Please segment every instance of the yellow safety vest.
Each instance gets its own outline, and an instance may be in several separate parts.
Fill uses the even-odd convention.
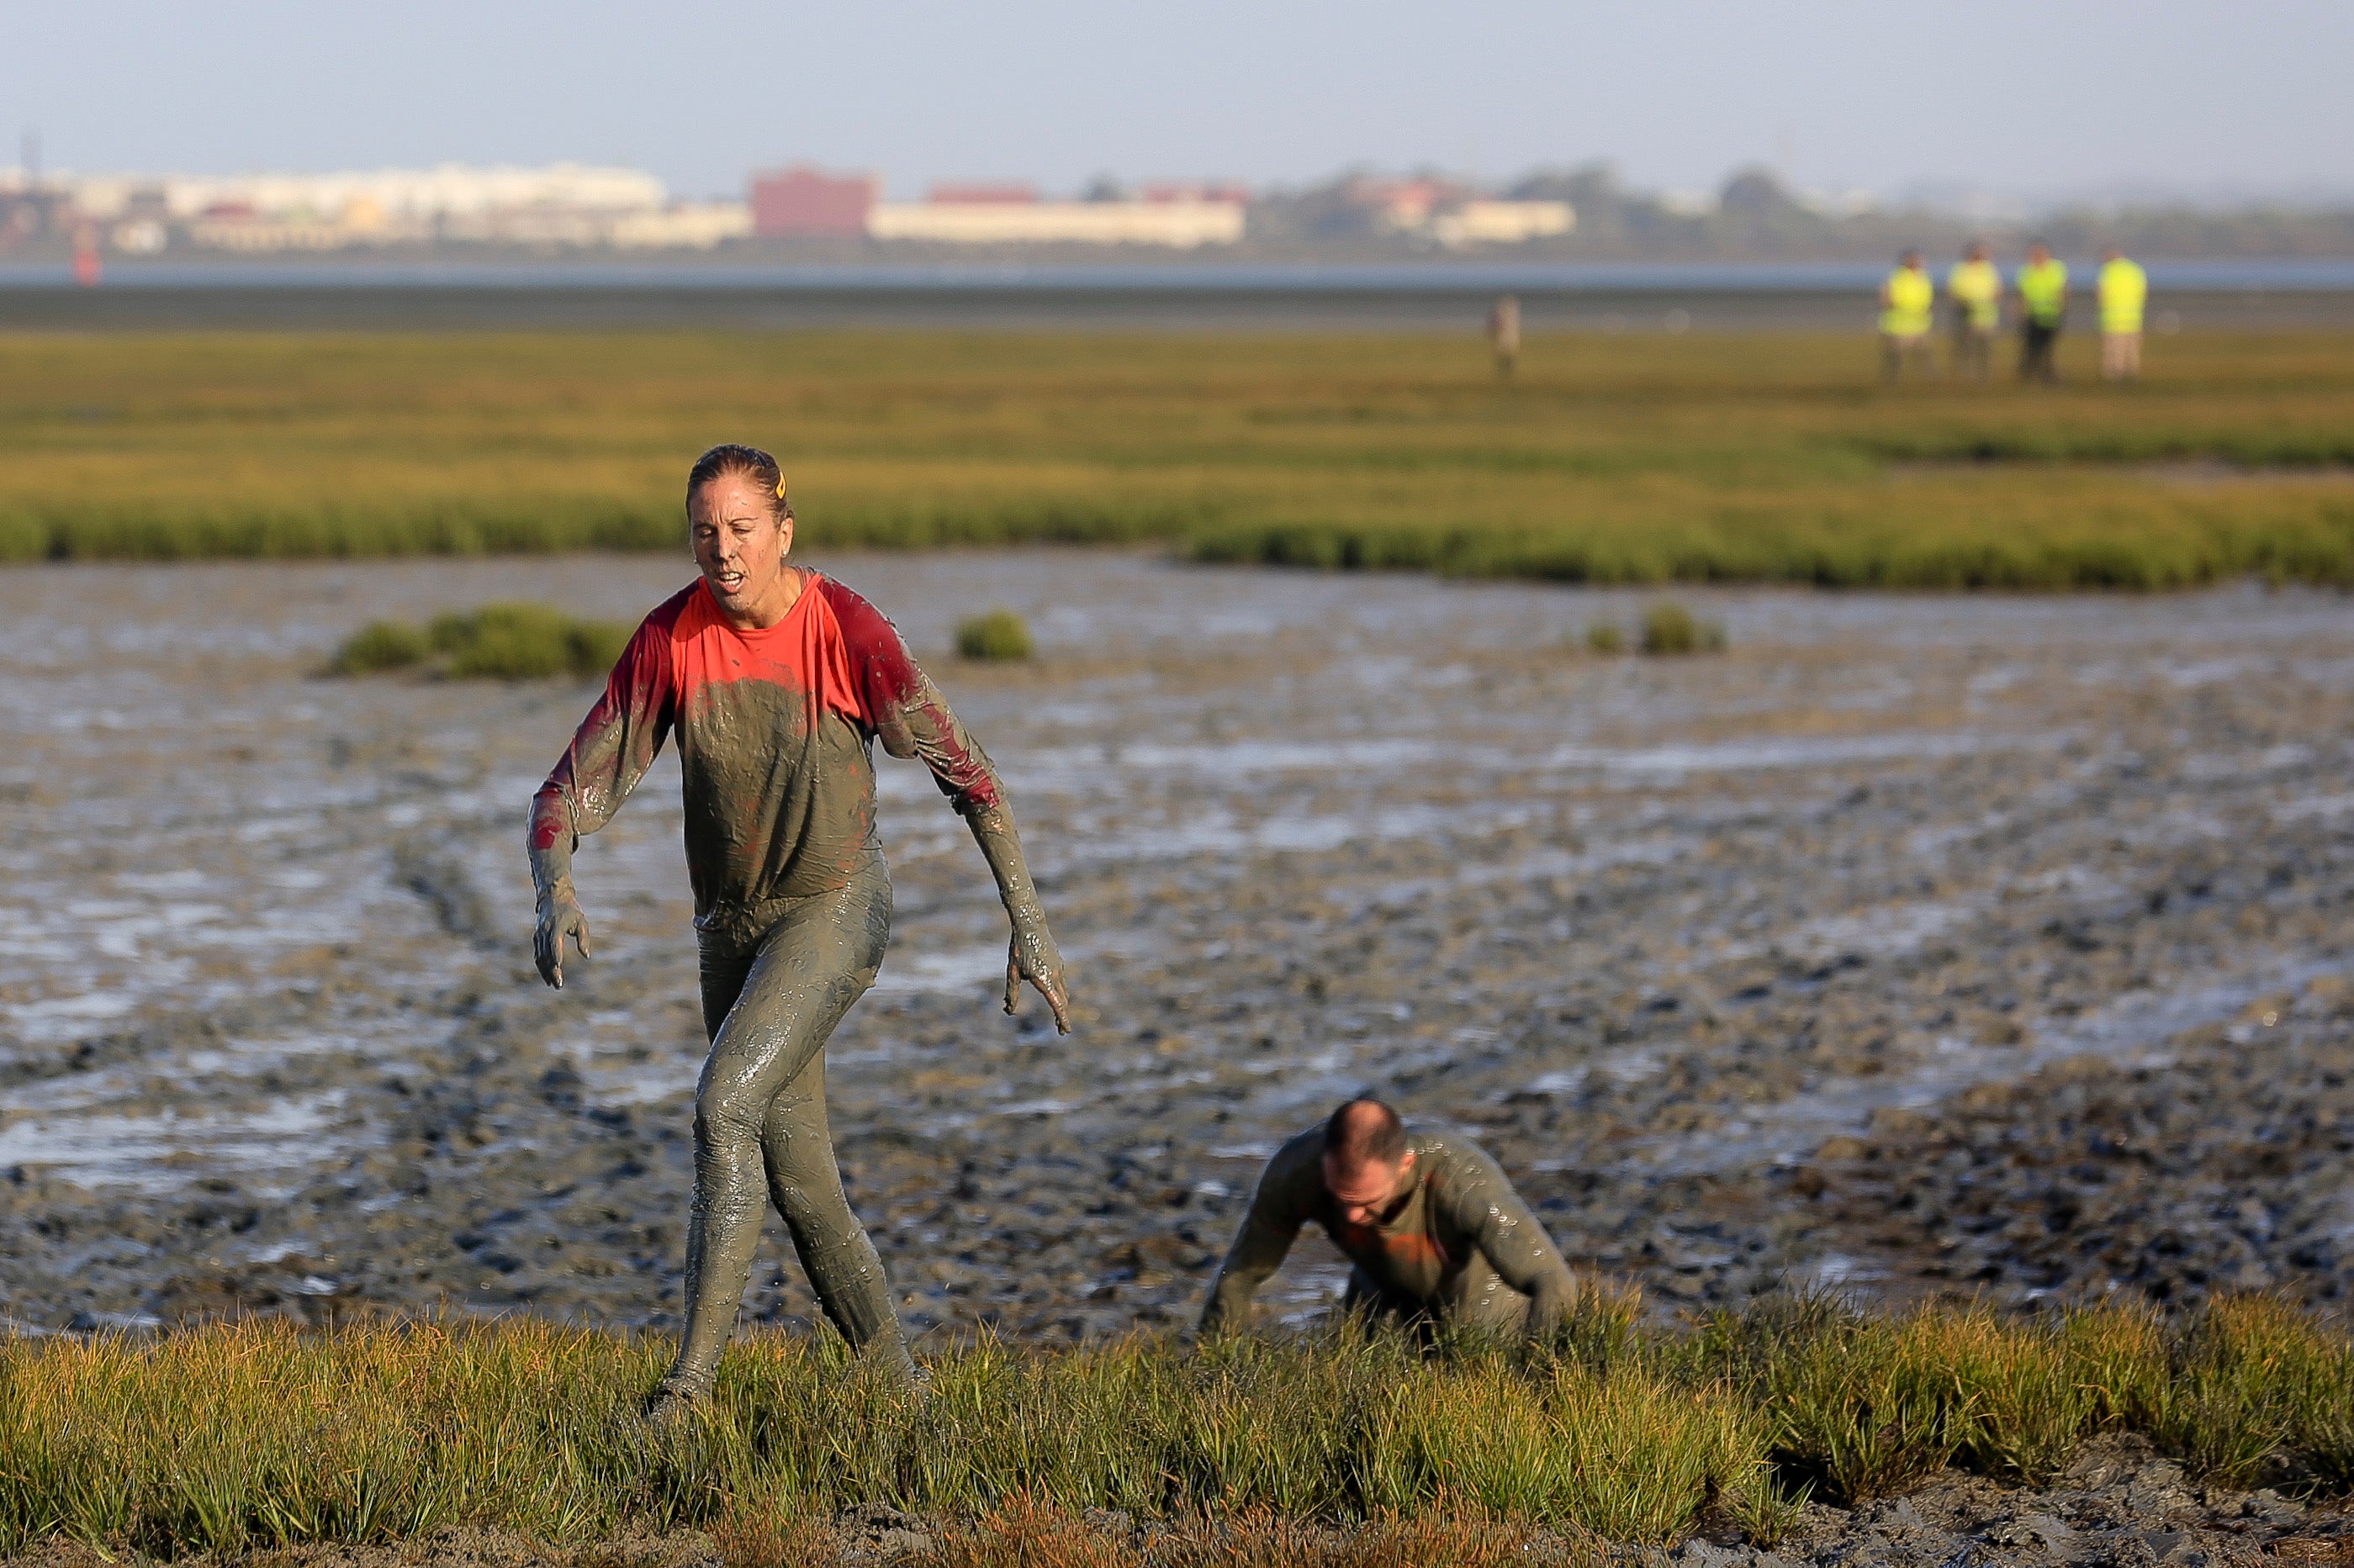
[[[1999,324],[2001,285],[1999,270],[1990,260],[1957,262],[1950,269],[1946,286],[1949,296],[1964,309],[1967,324],[1980,330],[1991,330]]]
[[[1884,285],[1887,303],[1880,320],[1880,331],[1891,336],[1911,336],[1924,334],[1931,329],[1935,286],[1925,270],[1901,267],[1891,273]]]
[[[2041,324],[2055,324],[2061,320],[2064,311],[2068,280],[2066,264],[2055,259],[2042,263],[2023,265],[2018,272],[2017,286],[2031,319]]]
[[[2104,263],[2098,276],[2097,286],[2101,329],[2104,334],[2135,334],[2141,332],[2148,283],[2144,270],[2133,260],[2121,258]]]

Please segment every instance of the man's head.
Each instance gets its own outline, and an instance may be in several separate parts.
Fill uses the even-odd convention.
[[[2052,253],[2048,245],[2039,239],[2030,244],[2027,254],[2030,262],[2040,265],[2052,260]]]
[[[1901,253],[1899,260],[1900,265],[1906,270],[1918,270],[1923,265],[1923,254],[1917,249],[1908,249]]]
[[[1971,242],[1967,247],[1964,258],[1970,262],[1982,262],[1988,260],[1989,252],[1987,243],[1981,239]]]
[[[2101,259],[2105,263],[2122,260],[2123,253],[2120,248],[2113,243],[2104,247],[2101,252]]]
[[[1378,1099],[1359,1097],[1340,1106],[1327,1121],[1322,1169],[1325,1184],[1343,1220],[1353,1224],[1373,1224],[1385,1218],[1411,1186],[1415,1156],[1397,1112]]]

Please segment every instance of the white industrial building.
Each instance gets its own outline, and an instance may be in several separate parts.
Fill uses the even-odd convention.
[[[740,201],[675,205],[659,211],[628,213],[613,219],[606,241],[620,249],[711,249],[726,240],[749,237],[753,231],[752,207]]]
[[[1572,232],[1575,217],[1570,203],[1558,201],[1473,199],[1428,218],[1426,230],[1444,246],[1458,249],[1482,244],[1515,244]]]
[[[1134,244],[1185,249],[1236,243],[1244,235],[1246,209],[1240,203],[1228,201],[953,201],[875,205],[867,215],[867,233],[876,240],[914,240],[960,244],[1049,243]]]
[[[435,240],[536,246],[707,249],[752,232],[750,209],[743,203],[673,203],[661,179],[637,170],[565,164],[538,168],[445,164],[431,169],[228,175],[68,175],[58,180],[80,217],[105,226],[117,248],[141,253],[164,249],[170,226],[198,247],[259,253],[340,249]]]
[[[385,224],[424,223],[525,209],[615,214],[663,210],[669,199],[662,180],[639,170],[561,164],[541,168],[445,164],[429,169],[307,174],[277,173],[231,175],[92,175],[60,178],[80,213],[102,222],[157,204],[162,216],[180,222],[228,212],[289,221],[334,219],[354,209],[375,213]]]

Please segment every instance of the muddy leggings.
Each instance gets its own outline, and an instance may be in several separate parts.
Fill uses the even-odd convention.
[[[695,1114],[696,1181],[688,1242],[685,1326],[679,1359],[664,1387],[693,1397],[707,1392],[741,1305],[765,1218],[765,1201],[774,1202],[828,1319],[855,1350],[913,1374],[879,1257],[845,1199],[826,1118],[822,1049],[833,1028],[874,980],[889,938],[890,886],[879,860],[842,889],[793,901],[781,917],[749,943],[705,936],[701,957],[702,1001],[712,1048],[699,1081]]]

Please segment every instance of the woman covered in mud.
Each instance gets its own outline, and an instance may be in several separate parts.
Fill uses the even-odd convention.
[[[843,1195],[825,1114],[822,1050],[833,1028],[875,980],[889,937],[891,890],[876,835],[872,740],[896,758],[920,758],[980,843],[1013,925],[1004,1006],[1013,1012],[1024,980],[1037,988],[1067,1033],[1064,972],[996,774],[883,615],[842,584],[789,563],[794,520],[779,465],[762,450],[731,444],[705,451],[690,471],[685,502],[699,578],[647,616],[532,806],[528,847],[536,895],[535,959],[543,979],[560,988],[566,943],[588,956],[589,933],[570,875],[577,840],[609,821],[674,731],[682,758],[687,855],[699,938],[702,1005],[712,1047],[698,1085],[695,1116],[696,1178],[688,1243],[685,1326],[679,1356],[651,1407],[660,1418],[706,1397],[747,1286],[768,1199],[776,1202],[826,1315],[855,1350],[911,1378],[915,1373],[878,1256]]]

